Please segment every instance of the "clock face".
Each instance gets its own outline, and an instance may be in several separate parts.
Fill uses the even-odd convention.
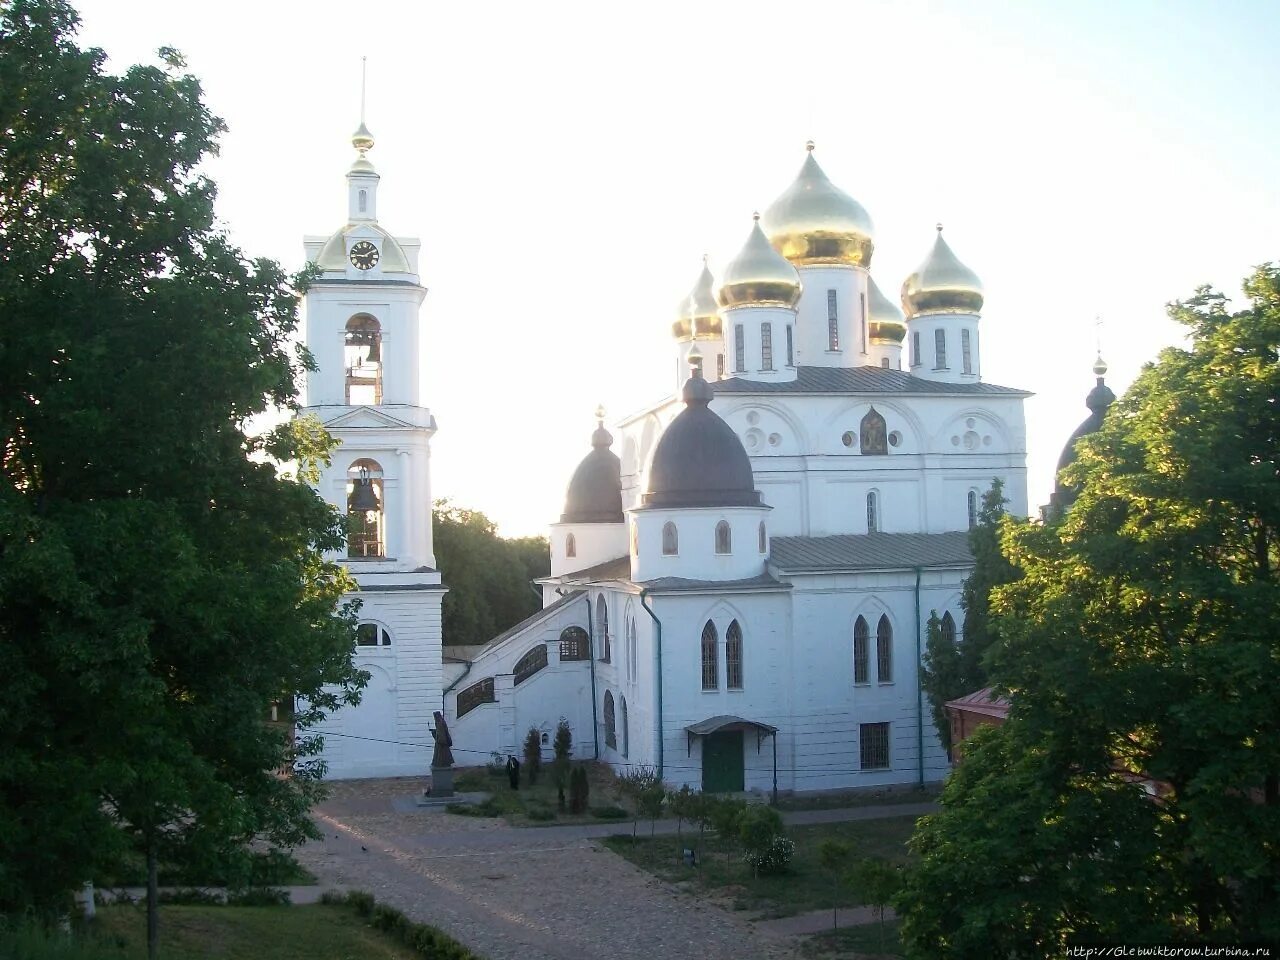
[[[368,270],[375,266],[380,258],[380,254],[376,246],[368,241],[361,240],[352,246],[349,257],[351,263],[358,269],[363,271]]]

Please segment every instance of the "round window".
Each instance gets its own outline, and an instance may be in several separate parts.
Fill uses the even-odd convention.
[[[843,445],[847,447],[853,447],[857,441],[857,435],[851,431],[846,431],[841,438]]]

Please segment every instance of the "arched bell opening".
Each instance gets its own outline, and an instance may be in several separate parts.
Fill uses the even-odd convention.
[[[344,336],[344,359],[346,390],[346,404],[351,405],[379,405],[382,401],[381,326],[375,318],[367,314],[357,314],[347,321]]]
[[[347,472],[348,558],[370,558],[386,556],[385,532],[386,528],[385,493],[382,468],[375,460],[363,458],[352,463]]]

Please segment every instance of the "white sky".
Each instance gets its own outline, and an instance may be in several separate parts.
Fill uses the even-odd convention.
[[[764,208],[794,179],[810,136],[828,176],[867,207],[878,227],[872,272],[890,297],[925,254],[939,219],[956,254],[982,277],[988,294],[982,322],[983,379],[1036,391],[1027,406],[1031,508],[1047,499],[1057,455],[1085,411],[1099,314],[1109,382],[1119,394],[1157,350],[1181,336],[1163,306],[1207,282],[1234,296],[1251,265],[1280,257],[1279,126],[1275,121],[1280,4],[1269,2],[858,2],[511,3],[81,0],[82,43],[104,47],[117,71],[167,45],[181,49],[229,131],[208,171],[220,183],[219,214],[247,253],[302,267],[301,235],[330,233],[344,223],[351,133],[358,121],[361,55],[369,57],[368,125],[376,137],[380,222],[394,233],[422,237],[429,403],[441,426],[433,447],[434,494],[486,512],[508,536],[537,533],[558,517],[570,472],[587,450],[597,401],[618,418],[670,391],[673,312],[696,278],[704,251],[717,274],[747,236],[752,209]]]

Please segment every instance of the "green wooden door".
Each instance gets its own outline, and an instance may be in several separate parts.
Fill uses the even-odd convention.
[[[719,731],[706,736],[702,743],[703,792],[742,792],[744,788],[744,767],[743,734],[741,730],[733,731]]]

